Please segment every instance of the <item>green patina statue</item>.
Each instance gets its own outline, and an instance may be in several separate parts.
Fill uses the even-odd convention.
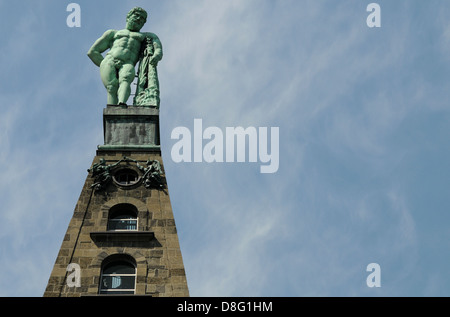
[[[102,157],[99,162],[100,163],[95,163],[92,168],[93,169],[88,169],[88,172],[92,172],[92,177],[96,178],[94,183],[91,187],[96,189],[94,190],[100,190],[105,188],[107,184],[111,181],[111,172],[113,168],[120,164],[123,160],[119,160],[119,161],[113,164],[109,165],[106,164],[106,160]]]
[[[147,19],[147,13],[144,9],[136,7],[131,10],[127,15],[126,24],[126,28],[122,30],[107,30],[92,46],[88,52],[88,56],[96,65],[100,67],[100,73],[101,79],[107,91],[107,103],[111,105],[125,105],[131,93],[131,84],[136,76],[135,71],[135,66],[139,61],[138,80],[136,92],[133,103],[140,106],[154,106],[159,107],[159,85],[156,67],[158,63],[162,58],[162,46],[159,39],[155,34],[147,32],[140,32]],[[101,54],[109,49],[105,57]]]
[[[160,163],[158,160],[149,160],[147,162],[146,161],[147,167],[140,166],[137,162],[137,166],[143,173],[143,177],[144,186],[147,188],[155,187],[164,188],[164,186],[163,181],[161,176],[163,172],[162,171]]]

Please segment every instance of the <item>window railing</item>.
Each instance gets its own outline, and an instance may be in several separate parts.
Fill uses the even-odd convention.
[[[108,230],[112,230],[116,231],[123,230],[137,230],[137,219],[118,219],[114,218],[116,219],[109,219],[108,224]]]
[[[102,274],[101,281],[101,286],[99,292],[101,294],[135,294],[135,286],[136,274]]]

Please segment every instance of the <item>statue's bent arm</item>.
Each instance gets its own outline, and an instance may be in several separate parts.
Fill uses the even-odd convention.
[[[153,62],[156,63],[160,61],[162,59],[163,55],[162,45],[160,40],[157,35],[153,34],[155,33],[145,32],[144,35],[153,39],[154,53],[152,57]]]
[[[108,30],[98,39],[97,39],[89,50],[87,54],[89,58],[93,61],[95,65],[99,66],[103,59],[102,53],[108,49],[111,48],[113,41],[115,33],[115,31],[113,30]]]

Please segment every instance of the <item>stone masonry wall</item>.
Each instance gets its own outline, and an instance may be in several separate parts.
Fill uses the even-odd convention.
[[[104,190],[95,191],[91,186],[95,182],[89,173],[77,203],[52,271],[44,296],[75,296],[98,295],[102,263],[108,256],[117,254],[130,255],[136,262],[136,295],[145,295],[158,297],[189,296],[186,277],[173,214],[167,187],[163,189],[152,188],[148,189],[140,182],[134,185],[123,187],[111,180]],[[123,203],[131,204],[138,209],[138,232],[154,233],[154,238],[135,241],[131,239],[109,239],[96,241],[91,237],[91,232],[107,232],[108,214],[111,207]],[[149,159],[158,159],[164,171],[163,164],[160,153],[102,151],[97,153],[92,164],[99,162],[100,158],[104,158],[109,165],[115,163],[125,156],[138,161],[141,166],[146,166],[145,162]],[[75,263],[79,265],[81,270],[81,287],[69,287],[66,282],[68,273],[66,270],[69,263]],[[142,175],[134,162],[122,162],[113,172],[126,166]]]

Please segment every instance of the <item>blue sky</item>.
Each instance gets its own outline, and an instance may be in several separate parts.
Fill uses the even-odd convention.
[[[69,28],[66,24],[68,1],[0,1],[0,68],[0,163],[3,167],[0,185],[0,268],[0,296],[42,296],[57,254],[98,145],[102,143],[102,112],[107,99],[97,68],[86,56],[87,50],[105,30],[125,28],[125,14],[134,6],[143,6],[150,14],[143,31],[157,33],[163,44],[164,56],[158,67],[161,90],[161,141],[165,168],[191,296],[450,296],[450,229],[450,39],[449,0],[421,1],[417,0],[377,1],[381,8],[381,28],[369,28],[366,24],[368,0],[259,0],[77,1],[81,8],[81,28]],[[260,174],[260,163],[174,163],[170,151],[175,142],[170,137],[173,128],[184,126],[192,130],[195,117],[203,119],[203,127],[279,127],[280,164],[276,174]],[[366,266],[374,262],[381,266],[381,288],[368,288]]]

